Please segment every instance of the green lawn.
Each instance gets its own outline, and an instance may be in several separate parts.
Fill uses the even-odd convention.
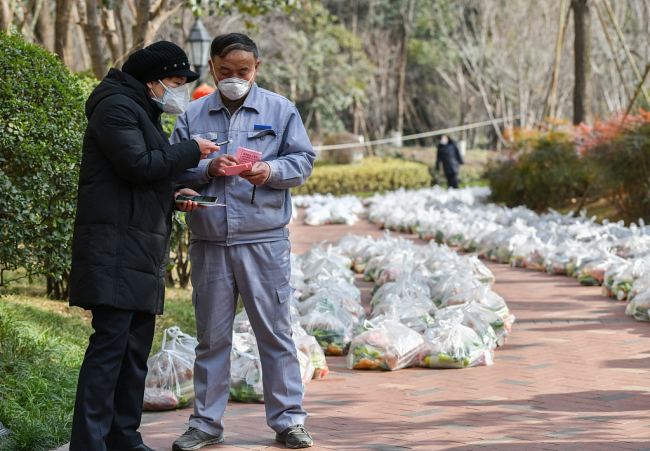
[[[65,303],[45,299],[42,281],[36,280],[34,284],[18,283],[11,293],[0,298],[0,403],[0,421],[13,432],[9,439],[0,441],[0,451],[40,451],[56,449],[69,440],[78,371],[92,330],[90,313],[78,308],[71,308]],[[155,339],[152,352],[157,351],[160,345],[164,328],[177,325],[185,332],[195,335],[194,311],[191,305],[191,290],[167,289],[166,314],[157,318]]]

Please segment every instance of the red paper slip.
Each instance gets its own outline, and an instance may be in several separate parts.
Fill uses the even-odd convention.
[[[237,159],[242,163],[249,163],[254,164],[261,161],[262,153],[247,148],[239,147],[236,154]]]
[[[226,166],[224,169],[225,175],[228,176],[232,175],[239,174],[242,172],[247,171],[252,169],[252,163],[244,163],[246,164],[242,164],[231,166]]]

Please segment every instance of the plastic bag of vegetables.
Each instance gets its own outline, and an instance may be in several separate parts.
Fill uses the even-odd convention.
[[[578,277],[580,284],[588,286],[599,286],[603,284],[606,271],[612,263],[612,259],[607,257],[601,257],[603,258],[598,258],[586,264]]]
[[[403,302],[398,302],[394,304],[383,314],[387,316],[392,316],[397,318],[403,324],[421,334],[428,328],[433,326],[434,322],[433,314],[437,309],[433,303],[428,298],[421,298],[418,300],[403,300]]]
[[[194,391],[193,376],[195,356],[195,349],[198,344],[197,339],[183,333],[177,326],[165,330],[161,349],[147,360],[148,371],[145,383],[144,403],[143,410],[170,410],[176,408],[181,408],[191,405],[195,396]]]
[[[251,403],[256,402],[263,403],[263,392],[262,369],[256,340],[253,335],[246,333],[234,333],[233,338],[233,346],[231,352],[231,369],[230,392],[230,400]]]
[[[470,302],[471,303],[452,306],[442,309],[437,312],[433,328],[440,327],[441,324],[459,323],[470,328],[475,331],[484,345],[491,349],[496,348],[499,340],[495,330],[489,322],[484,313],[488,313],[499,318],[496,314],[485,308],[481,308],[479,304],[474,301]],[[502,339],[501,345],[504,343]]]
[[[648,289],[636,295],[628,304],[626,308],[626,314],[634,317],[638,321],[650,321],[650,316],[648,311],[650,307],[650,289]]]
[[[348,349],[352,338],[351,327],[355,324],[354,317],[344,309],[328,301],[323,301],[315,306],[310,312],[305,315],[300,317],[300,323],[309,335],[314,336],[326,355],[344,355]]]
[[[475,301],[478,303],[483,305],[494,312],[502,318],[505,319],[509,316],[509,310],[505,301],[500,295],[490,289],[489,285],[485,284],[481,284],[477,286],[449,297],[443,300],[441,307],[445,307],[463,304]]]
[[[333,281],[332,283],[323,286],[316,294],[297,305],[298,311],[300,315],[305,315],[318,306],[321,302],[330,302],[335,304],[339,307],[343,309],[353,317],[352,320],[357,325],[365,316],[365,311],[360,302],[360,292],[357,290],[359,297],[355,297],[356,293],[351,293]]]
[[[294,334],[293,338],[297,351],[309,357],[312,368],[312,373],[311,378],[316,379],[322,379],[328,374],[329,370],[324,353],[314,336],[307,335],[295,336]]]
[[[238,333],[252,333],[252,327],[249,318],[245,309],[243,309],[240,313],[235,316],[233,330]]]
[[[418,353],[422,350],[423,344],[422,336],[395,319],[385,319],[376,326],[368,325],[367,330],[353,338],[347,358],[347,366],[351,369],[378,369],[394,371],[417,364]]]
[[[483,365],[492,365],[494,351],[485,345],[474,330],[458,322],[453,321],[440,321],[436,327],[428,329],[424,334],[424,348],[419,355],[419,365],[427,368],[465,368]]]

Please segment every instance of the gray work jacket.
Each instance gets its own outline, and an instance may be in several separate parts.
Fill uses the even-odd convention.
[[[220,151],[201,161],[197,167],[175,175],[174,180],[196,190],[202,195],[217,196],[226,207],[214,206],[189,212],[186,219],[194,240],[210,241],[225,245],[231,245],[279,240],[287,238],[289,233],[286,227],[290,220],[292,209],[289,188],[302,185],[312,172],[315,154],[298,111],[288,99],[259,87],[254,83],[244,103],[231,118],[218,91],[190,103],[185,114],[178,117],[170,141],[175,143],[194,138],[204,138],[216,143],[232,139],[232,143],[222,146]],[[206,169],[211,160],[224,153],[235,155],[239,146],[261,152],[263,161],[269,164],[272,172],[267,182],[256,189],[255,202],[251,204],[253,185],[237,175],[208,178]]]

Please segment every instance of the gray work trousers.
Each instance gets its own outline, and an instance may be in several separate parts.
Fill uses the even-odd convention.
[[[306,414],[302,407],[302,383],[299,363],[292,338],[290,304],[292,290],[289,284],[291,243],[286,240],[226,246],[203,241],[193,241],[190,247],[191,279],[194,290],[192,299],[195,309],[198,341],[194,377],[196,395],[194,413],[190,417],[189,426],[219,437],[224,431],[223,415],[228,401],[230,385],[230,355],[232,344],[233,325],[237,301],[240,293],[258,343],[262,368],[267,424],[278,434],[294,424],[305,424]]]

